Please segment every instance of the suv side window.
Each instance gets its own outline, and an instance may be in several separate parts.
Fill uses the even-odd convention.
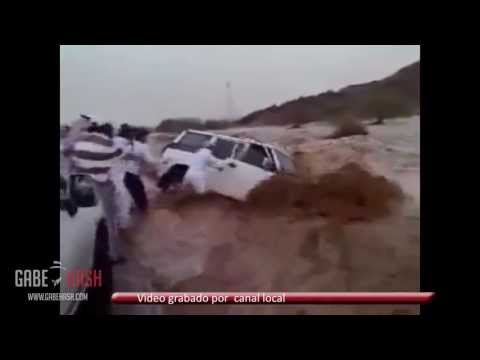
[[[231,157],[233,149],[236,144],[235,142],[228,140],[220,138],[217,138],[212,153],[212,155],[218,158],[223,160]]]
[[[234,148],[233,152],[234,150],[233,158],[238,160],[242,160],[247,150],[247,146],[245,143],[239,142]]]
[[[293,174],[296,171],[295,166],[292,160],[287,156],[281,152],[274,149],[273,151],[274,151],[276,155],[281,167],[284,172]]]
[[[266,147],[267,151],[271,164],[271,169],[277,172],[280,170],[277,166],[274,159],[275,158],[274,155],[273,151],[270,147]]]
[[[267,171],[273,171],[264,165],[266,165],[266,160],[270,160],[270,159],[264,147],[256,144],[250,144],[249,148],[241,160],[242,161],[249,164],[263,169]]]

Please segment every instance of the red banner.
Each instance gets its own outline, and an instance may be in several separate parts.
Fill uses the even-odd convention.
[[[184,304],[425,304],[430,302],[434,296],[434,292],[315,292],[302,293],[296,292],[187,292],[183,293],[161,292],[117,292],[112,295],[112,302],[119,304],[163,304],[167,305]]]

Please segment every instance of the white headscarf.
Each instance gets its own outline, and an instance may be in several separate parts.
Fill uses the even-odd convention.
[[[68,148],[73,145],[73,144],[82,132],[86,130],[91,124],[92,118],[88,116],[82,115],[80,115],[80,117],[72,123],[71,127],[63,141],[64,148]]]

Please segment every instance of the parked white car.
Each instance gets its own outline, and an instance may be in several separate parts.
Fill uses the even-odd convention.
[[[209,168],[207,176],[207,191],[218,193],[239,200],[245,200],[249,192],[261,182],[268,179],[277,173],[295,174],[295,166],[291,158],[286,152],[275,146],[246,138],[240,138],[201,131],[189,130],[183,132],[164,148],[161,156],[166,162],[188,166],[192,154],[207,144],[213,145],[212,153],[217,159],[226,160],[227,165],[222,172],[214,168]]]
[[[99,259],[103,256],[101,252],[105,252],[104,246],[107,242],[108,233],[105,226],[101,230],[101,220],[103,216],[101,205],[95,196],[93,189],[83,175],[70,175],[60,174],[60,259],[61,265],[66,271],[82,269],[82,270],[97,269],[104,264],[99,264]],[[80,309],[88,306],[96,312],[95,308],[98,304],[98,292],[88,294],[88,303],[86,304],[82,301],[60,301],[60,314],[67,315],[78,313]],[[86,288],[66,288],[66,282],[64,278],[60,283],[60,292],[65,293],[76,293],[87,292]],[[105,273],[102,280],[105,284],[108,280],[108,274]],[[108,283],[105,288],[99,291],[108,290]]]

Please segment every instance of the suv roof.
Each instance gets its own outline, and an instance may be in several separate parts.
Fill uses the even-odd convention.
[[[184,132],[189,133],[195,133],[199,134],[215,136],[233,141],[239,142],[248,143],[264,146],[267,146],[280,152],[289,157],[291,156],[284,150],[277,146],[256,140],[251,138],[243,137],[238,137],[221,134],[216,133],[212,132],[196,130],[187,130]]]

